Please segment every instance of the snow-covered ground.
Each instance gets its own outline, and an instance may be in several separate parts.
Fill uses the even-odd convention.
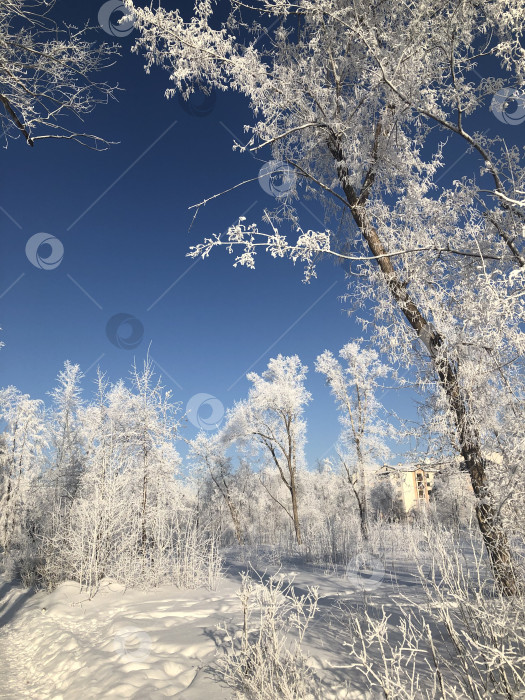
[[[208,697],[227,698],[231,693],[219,685],[210,670],[216,652],[215,627],[225,616],[233,616],[239,607],[235,594],[236,582],[225,579],[216,593],[205,590],[182,591],[173,587],[164,587],[148,592],[133,591],[111,582],[104,582],[96,596],[91,600],[73,583],[64,583],[50,594],[43,592],[34,593],[5,583],[0,588],[0,657],[2,661],[0,698],[25,698],[53,700],[87,698],[125,698],[150,699],[180,696],[189,700]]]
[[[398,642],[403,621],[396,600],[404,599],[404,614],[425,609],[428,603],[412,557],[426,557],[423,545],[419,553],[392,552],[393,556],[369,560],[369,568],[365,576],[356,569],[363,563],[356,559],[344,570],[305,564],[292,558],[280,565],[265,553],[252,552],[249,564],[242,549],[230,550],[225,563],[225,572],[216,589],[181,590],[173,586],[164,586],[148,591],[130,590],[110,580],[103,580],[96,595],[92,599],[73,582],[64,583],[51,593],[32,591],[13,584],[5,574],[0,579],[0,698],[11,700],[26,698],[33,700],[84,700],[130,698],[146,700],[175,697],[187,700],[221,700],[233,697],[233,690],[223,682],[217,666],[218,654],[228,638],[224,628],[241,630],[243,616],[238,594],[242,571],[249,571],[254,579],[266,582],[276,572],[293,582],[294,592],[300,596],[313,586],[319,589],[319,607],[305,637],[302,650],[324,687],[322,700],[375,700],[380,697],[377,687],[371,690],[362,674],[351,668],[348,647],[350,621],[357,611],[379,619],[384,611],[389,617],[387,626]],[[431,574],[428,562],[421,570],[424,580]],[[416,672],[425,672],[425,655]]]
[[[230,698],[233,692],[219,679],[214,662],[224,634],[217,630],[218,623],[240,624],[241,608],[237,594],[241,571],[249,568],[236,557],[227,562],[227,572],[215,592],[203,589],[184,591],[168,585],[148,592],[127,589],[106,579],[92,600],[73,582],[64,583],[51,593],[30,591],[3,579],[0,583],[0,656],[2,667],[0,697],[11,700],[30,698],[34,700],[76,700],[80,698],[131,698],[153,700],[157,698],[176,697],[192,700]],[[415,578],[407,571],[384,570],[379,562],[364,592],[362,582],[353,577],[351,569],[344,574],[305,565],[283,567],[282,571],[294,578],[296,591],[300,594],[310,586],[319,586],[321,596],[318,614],[309,632],[305,649],[311,665],[326,680],[328,697],[357,697],[341,691],[349,672],[341,668],[341,638],[331,615],[339,603],[362,604],[365,594],[368,603],[385,602],[394,590],[412,588]],[[257,569],[264,577],[276,572],[277,565],[263,567],[257,562]],[[328,692],[335,685],[340,689],[334,694]]]

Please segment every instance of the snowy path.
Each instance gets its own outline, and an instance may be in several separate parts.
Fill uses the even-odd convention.
[[[0,628],[0,664],[2,669],[1,673],[0,688],[0,698],[8,700],[20,697],[26,697],[23,688],[23,684],[16,663],[16,658],[21,651],[12,647],[12,641],[6,630]]]
[[[109,584],[91,601],[72,583],[64,584],[51,594],[41,593],[35,594],[11,587],[0,603],[0,656],[2,667],[0,698],[7,700],[30,698],[34,700],[67,700],[109,698],[129,698],[154,700],[171,696],[194,700],[210,695],[218,700],[230,697],[230,691],[219,684],[212,671],[216,652],[215,626],[224,616],[234,613],[238,606],[234,593],[236,585],[230,581],[219,593],[204,591],[181,591],[171,587],[163,587],[153,592],[126,591],[116,584]]]
[[[22,589],[5,582],[0,585],[0,660],[2,671],[0,686],[0,698],[8,700],[15,698],[21,698],[30,697],[27,688],[27,681],[20,662],[25,657],[25,648],[19,637],[12,633],[12,621],[20,610],[26,606],[33,596],[32,592]]]

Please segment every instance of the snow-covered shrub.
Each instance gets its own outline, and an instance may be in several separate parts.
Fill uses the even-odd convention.
[[[525,599],[521,596],[503,596],[497,589],[479,534],[471,531],[472,539],[465,541],[427,519],[422,540],[413,547],[412,553],[418,562],[418,579],[426,597],[422,601],[399,595],[390,610],[370,606],[362,610],[349,608],[344,611],[350,633],[345,645],[348,651],[348,667],[364,679],[369,687],[389,698],[404,700],[418,700],[422,698],[497,698],[522,699],[525,686]]]
[[[403,503],[400,495],[398,491],[391,481],[386,479],[378,482],[372,487],[370,495],[371,511],[374,518],[390,522],[395,522],[403,519],[405,514]]]
[[[299,495],[303,513],[304,549],[304,558],[315,565],[345,565],[355,556],[360,538],[360,522],[355,497],[341,473],[333,469],[330,463],[322,462],[315,471],[303,471],[301,475]]]
[[[431,501],[437,520],[448,527],[457,529],[467,526],[473,516],[475,505],[475,497],[470,486],[467,474],[452,469],[435,474],[431,495]]]
[[[59,376],[59,386],[53,394],[54,406],[48,427],[50,437],[46,469],[36,460],[42,451],[38,436],[44,432],[43,419],[38,419],[41,402],[31,402],[13,389],[6,393],[4,404],[11,412],[4,417],[8,427],[11,414],[15,416],[16,435],[5,434],[0,462],[0,500],[5,483],[5,511],[2,532],[8,535],[3,546],[15,549],[17,570],[24,583],[52,589],[65,580],[74,580],[91,593],[95,592],[102,577],[111,577],[129,586],[147,588],[169,583],[184,587],[215,586],[221,569],[215,524],[199,523],[196,504],[189,490],[176,477],[180,459],[175,446],[178,425],[176,417],[177,407],[153,375],[151,363],[147,360],[142,371],[133,368],[131,388],[121,382],[110,386],[99,372],[96,399],[84,405],[79,401],[78,368],[68,364]],[[27,447],[20,453],[20,424],[24,421]],[[14,457],[23,469],[14,470]]]
[[[76,498],[70,510],[54,514],[53,525],[48,535],[43,538],[42,557],[39,574],[47,588],[53,588],[64,580],[76,580],[92,594],[96,591],[100,580],[105,577],[111,577],[128,586],[146,589],[165,584],[171,584],[184,588],[208,587],[215,588],[221,574],[222,563],[216,534],[199,527],[192,507],[174,511],[169,519],[162,516],[150,523],[151,529],[147,550],[143,551],[136,545],[140,540],[140,524],[125,499],[124,477],[118,477],[106,484],[104,497],[92,498]]]
[[[172,583],[182,588],[195,588],[203,586],[214,590],[221,576],[222,568],[222,559],[219,548],[219,539],[217,533],[200,528],[195,517],[190,517],[181,523],[177,523],[178,528],[173,539],[173,551],[170,560],[171,564],[169,570]]]
[[[319,700],[323,697],[319,681],[307,664],[302,645],[305,634],[317,610],[318,590],[310,587],[305,595],[299,596],[293,586],[293,581],[285,581],[282,576],[259,576],[259,580],[254,580],[246,571],[242,575],[242,584],[238,595],[242,605],[243,623],[239,628],[218,627],[224,635],[224,653],[218,661],[220,673],[227,684],[236,690],[236,698],[254,700]]]

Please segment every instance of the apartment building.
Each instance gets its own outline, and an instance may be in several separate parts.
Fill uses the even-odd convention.
[[[399,465],[395,467],[385,465],[374,472],[372,476],[372,481],[377,482],[383,479],[389,479],[396,488],[402,501],[405,512],[406,514],[412,509],[428,503],[433,486],[435,475],[439,469],[430,467],[426,465]]]

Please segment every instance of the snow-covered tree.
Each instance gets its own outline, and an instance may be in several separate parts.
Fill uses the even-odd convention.
[[[233,473],[232,458],[227,455],[224,442],[220,433],[210,435],[201,431],[194,440],[190,441],[190,450],[189,455],[190,459],[199,472],[200,478],[209,478],[226,506],[228,510],[235,535],[239,544],[243,543],[244,539],[243,528],[241,522],[241,514],[237,503],[235,477]]]
[[[102,576],[111,575],[132,584],[157,584],[167,576],[173,564],[173,549],[177,532],[176,523],[181,511],[181,495],[175,477],[181,460],[175,446],[177,426],[176,406],[153,373],[151,362],[147,359],[141,372],[133,366],[130,388],[122,380],[111,386],[99,371],[96,400],[81,408],[79,415],[85,447],[85,462],[76,493],[70,508],[55,511],[45,540],[46,578],[53,583],[65,576],[76,578],[92,590]]]
[[[43,451],[46,447],[43,402],[39,400],[33,400],[27,395],[23,394],[12,385],[0,391],[0,424],[3,425],[2,444],[0,452],[0,545],[4,552],[8,552],[17,536],[21,535],[21,528],[25,523],[31,492],[41,474]]]
[[[132,434],[129,448],[133,454],[137,481],[137,493],[140,517],[140,549],[145,557],[150,547],[158,543],[159,532],[157,528],[162,528],[161,521],[168,522],[177,499],[175,476],[181,461],[175,446],[178,425],[177,414],[178,406],[172,402],[171,391],[165,391],[159,378],[155,376],[152,363],[148,358],[140,372],[135,364],[131,374],[133,394],[128,395],[129,407],[129,426]]]
[[[390,522],[398,520],[404,517],[405,511],[399,489],[390,479],[384,478],[373,485],[370,492],[370,502],[372,515],[377,519],[383,519]]]
[[[368,516],[368,497],[366,481],[366,471],[371,468],[378,458],[384,461],[389,452],[384,440],[386,431],[384,422],[380,418],[381,406],[375,395],[381,383],[390,373],[389,367],[381,361],[377,352],[372,349],[367,349],[357,342],[349,342],[339,352],[339,356],[345,363],[345,367],[327,349],[316,359],[316,370],[324,375],[337,404],[342,430],[341,440],[344,450],[339,459],[340,464],[355,495],[359,508],[362,538],[366,541],[369,537]]]
[[[288,492],[289,504],[283,503],[262,478],[261,482],[266,488],[268,493],[285,511],[293,522],[297,543],[302,543],[298,501],[298,472],[304,461],[304,447],[306,440],[306,424],[302,416],[311,396],[304,386],[308,367],[302,365],[298,356],[286,357],[279,355],[269,361],[267,369],[260,375],[253,372],[246,376],[252,383],[247,399],[238,403],[229,413],[224,432],[226,441],[248,441],[268,459],[270,464],[277,470],[282,483]]]
[[[74,498],[78,489],[83,467],[85,448],[79,414],[82,406],[80,381],[84,377],[78,366],[66,361],[57,378],[57,385],[50,393],[53,404],[47,419],[52,458],[50,472],[46,475],[47,479],[52,478],[56,485],[56,496],[59,501],[63,500],[70,501]]]
[[[172,84],[165,94],[188,93],[197,87],[237,90],[247,98],[253,116],[248,144],[238,148],[258,152],[269,147],[272,161],[286,164],[295,174],[276,201],[276,210],[265,214],[264,224],[246,224],[242,218],[223,236],[210,237],[190,253],[205,258],[216,245],[239,250],[235,263],[253,268],[258,249],[305,263],[307,280],[313,275],[320,256],[334,256],[351,268],[350,293],[374,312],[375,319],[388,320],[374,336],[398,361],[418,363],[420,383],[435,391],[440,401],[441,428],[452,436],[477,498],[476,515],[501,591],[514,595],[519,587],[486,456],[493,449],[492,414],[505,382],[519,386],[523,343],[525,257],[521,247],[525,214],[521,205],[525,179],[523,153],[497,135],[491,138],[477,128],[476,116],[489,108],[504,121],[509,100],[522,100],[525,63],[523,44],[523,0],[464,0],[415,0],[401,5],[393,0],[344,2],[340,0],[256,0],[250,3],[231,1],[227,23],[219,24],[211,0],[197,0],[193,17],[185,22],[179,11],[135,7],[127,0],[127,6],[134,9],[139,36],[135,49],[145,53],[147,71],[155,64],[167,69]],[[338,232],[302,230],[293,202],[300,191],[320,198],[329,220],[338,221]],[[300,233],[293,240],[278,228],[286,216]],[[484,78],[476,68],[482,60]]]
[[[468,524],[474,511],[475,501],[473,493],[465,479],[467,475],[459,471],[456,465],[450,465],[435,474],[430,499],[439,521],[450,527],[457,529]]]
[[[101,371],[97,374],[95,399],[80,408],[79,415],[83,441],[86,447],[85,462],[74,498],[66,509],[56,502],[45,529],[42,546],[44,565],[43,577],[48,587],[52,587],[65,579],[75,579],[89,589],[94,589],[102,577],[109,574],[116,559],[129,551],[129,496],[125,477],[130,467],[126,444],[129,436],[122,430],[121,417],[124,405],[118,396],[120,385],[111,388]],[[51,471],[49,477],[53,483],[54,478]]]
[[[54,0],[8,0],[0,3],[0,102],[2,106],[0,113],[0,128],[6,141],[21,135],[31,147],[38,139],[59,138],[71,139],[94,148],[103,148],[109,144],[103,138],[71,129],[70,116],[77,117],[80,121],[100,103],[106,103],[113,95],[115,88],[105,82],[97,82],[94,75],[111,66],[118,51],[116,46],[89,40],[89,28],[59,27],[52,18]]]

